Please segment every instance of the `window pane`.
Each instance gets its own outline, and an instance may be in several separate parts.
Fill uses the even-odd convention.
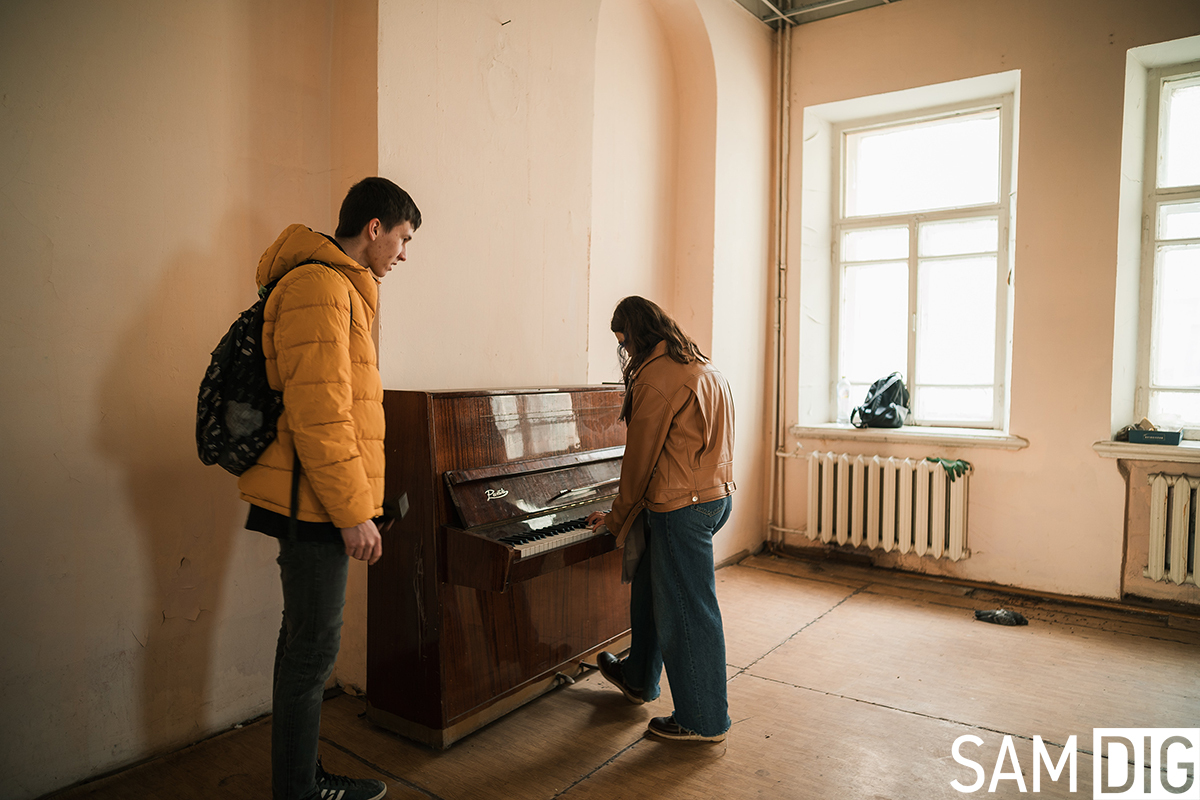
[[[845,214],[849,216],[886,214],[996,203],[999,199],[1000,147],[1000,118],[998,109],[982,113],[846,134],[847,162]]]
[[[1200,238],[1200,202],[1187,202],[1185,203],[1164,204],[1159,207],[1159,239],[1177,239]]]
[[[1164,83],[1163,107],[1164,121],[1162,133],[1159,186],[1169,187],[1200,184],[1200,115],[1200,85],[1194,80]]]
[[[920,384],[992,384],[995,376],[996,320],[996,257],[983,257],[918,263],[918,327],[916,361],[916,382]]]
[[[1157,256],[1157,278],[1156,283],[1157,305],[1154,328],[1151,381],[1153,385],[1174,387],[1191,386],[1200,387],[1200,245],[1186,246],[1159,246]]]
[[[863,229],[847,231],[843,234],[842,261],[878,261],[908,258],[909,248],[907,227],[891,227],[887,228]]]
[[[1157,426],[1172,429],[1184,427],[1200,427],[1200,393],[1170,392],[1151,392],[1150,412],[1149,417]]]
[[[932,387],[916,386],[913,393],[914,412],[920,422],[992,422],[994,410],[992,387]]]
[[[840,338],[843,361],[840,372],[853,384],[867,384],[894,371],[906,372],[907,356],[907,337],[908,273],[906,261],[875,264],[846,266],[843,271],[842,304],[840,323]]]
[[[864,404],[871,384],[865,383],[857,383],[851,382],[850,396],[851,398],[851,409]],[[881,375],[877,377],[885,377]],[[889,371],[888,375],[892,374]]]
[[[919,256],[927,257],[996,252],[998,248],[998,222],[996,217],[935,222],[921,224],[919,232]]]

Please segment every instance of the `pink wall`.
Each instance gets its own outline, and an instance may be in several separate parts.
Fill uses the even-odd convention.
[[[379,169],[411,192],[425,220],[409,248],[409,261],[381,305],[381,373],[388,388],[448,388],[570,385],[586,382],[588,358],[588,251],[591,216],[592,144],[596,25],[600,1],[547,4],[531,0],[454,3],[420,0],[380,4],[378,66]]]
[[[1090,445],[1110,436],[1122,114],[1127,49],[1200,31],[1200,11],[1194,2],[1093,1],[964,3],[954,0],[909,0],[804,26],[793,34],[790,295],[796,299],[800,286],[801,208],[809,199],[800,195],[802,110],[807,106],[1020,69],[1019,191],[1016,204],[1015,293],[1010,432],[1030,441],[1028,449],[1012,452],[973,448],[938,450],[936,454],[964,458],[976,465],[971,487],[971,558],[956,565],[890,558],[885,562],[972,579],[1069,594],[1114,598],[1120,593],[1124,532],[1125,486],[1113,460],[1100,458]],[[803,447],[888,455],[930,456],[930,447],[806,440]],[[789,462],[786,473],[788,527],[804,525],[806,473],[802,462]],[[807,365],[795,357],[801,346],[794,323],[789,329],[788,424],[797,420],[797,386]]]
[[[766,330],[761,311],[768,301],[770,212],[772,179],[773,37],[769,29],[728,0],[606,0],[602,7],[596,52],[597,65],[592,212],[590,380],[618,380],[608,323],[613,305],[622,295],[643,294],[662,304],[714,360],[730,381],[737,409],[738,441],[735,459],[739,488],[734,516],[715,544],[718,561],[760,546],[764,529],[764,451],[767,446]]]
[[[771,31],[734,4],[721,0],[698,1],[711,44],[716,90],[716,107],[713,173],[711,308],[711,355],[731,384],[736,404],[737,421],[735,513],[717,545],[717,561],[760,548],[766,532],[767,460],[772,449],[772,405],[769,397],[768,342],[773,272],[771,234],[775,196],[774,167],[776,87],[775,40]]]
[[[0,675],[0,715],[6,722],[0,754],[6,797],[28,798],[180,745],[268,710],[271,666],[280,605],[274,542],[241,529],[246,515],[231,475],[199,464],[193,440],[196,389],[210,352],[235,315],[255,300],[254,270],[260,253],[289,222],[328,228],[345,185],[332,165],[362,171],[356,137],[340,134],[342,121],[354,126],[355,99],[338,88],[332,65],[342,45],[330,31],[355,4],[319,0],[189,4],[127,1],[109,3],[15,2],[0,4],[0,229],[8,287],[3,303],[3,464],[0,468],[0,525],[6,534],[0,591],[0,637],[5,643]]]
[[[589,261],[589,381],[620,381],[615,343],[609,328],[612,310],[621,298],[635,293],[673,306],[677,237],[677,176],[688,167],[679,164],[680,101],[678,84],[692,79],[684,70],[678,76],[671,43],[671,29],[652,4],[641,0],[607,0],[601,5],[597,34],[592,169],[592,222]]]

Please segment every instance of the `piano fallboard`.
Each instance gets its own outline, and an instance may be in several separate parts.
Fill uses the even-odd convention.
[[[466,470],[453,470],[445,472],[444,479],[462,528],[474,529],[492,523],[530,517],[616,493],[624,448],[620,446],[572,454],[507,463]]]
[[[615,549],[612,535],[588,530],[582,523],[594,511],[609,511],[619,480],[623,446],[582,453],[445,473],[446,486],[463,526],[442,526],[444,545],[443,580],[448,583],[490,591],[505,591],[510,585]]]

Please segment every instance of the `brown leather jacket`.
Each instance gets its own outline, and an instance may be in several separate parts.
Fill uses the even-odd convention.
[[[730,390],[722,374],[707,362],[677,363],[666,352],[666,345],[661,341],[633,378],[630,398],[631,410],[618,494],[604,525],[617,536],[618,545],[623,544],[634,519],[644,507],[660,513],[725,497],[733,493],[734,404]]]

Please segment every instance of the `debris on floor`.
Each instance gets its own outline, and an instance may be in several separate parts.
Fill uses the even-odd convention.
[[[1004,609],[998,609],[994,610],[975,610],[975,619],[999,625],[1014,626],[1027,625],[1028,621],[1023,615],[1017,612]]]

